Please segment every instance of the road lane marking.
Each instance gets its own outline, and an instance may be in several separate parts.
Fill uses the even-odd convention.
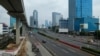
[[[56,47],[58,47],[54,44],[51,44]]]
[[[77,52],[71,49],[67,49],[72,52]]]
[[[69,52],[63,49],[62,50],[63,52],[68,53],[69,53]]]

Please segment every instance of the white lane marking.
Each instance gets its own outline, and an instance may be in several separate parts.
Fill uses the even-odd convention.
[[[77,52],[71,49],[67,49],[72,52]]]
[[[65,53],[69,53],[69,52],[63,49],[61,50],[65,52]]]
[[[56,47],[55,43],[54,45],[53,43],[52,45]]]

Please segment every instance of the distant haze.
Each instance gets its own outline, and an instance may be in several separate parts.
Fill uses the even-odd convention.
[[[43,24],[45,21],[46,20],[50,20],[51,22],[52,18],[52,12],[58,12],[62,14],[64,18],[68,18],[68,0],[24,0],[25,4],[24,2],[25,6],[25,8],[28,22],[29,23],[30,16],[33,14],[33,10],[37,10],[39,15],[38,17],[39,21],[39,25]],[[8,14],[7,15],[7,11],[0,6],[0,22],[4,22],[9,25],[9,18],[10,18]],[[100,16],[100,0],[93,0],[93,16],[98,17]]]

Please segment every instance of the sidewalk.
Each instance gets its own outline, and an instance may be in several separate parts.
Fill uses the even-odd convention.
[[[40,52],[42,56],[52,56],[42,45],[38,42],[36,45]],[[26,43],[27,51],[27,55],[25,56],[35,56],[37,55],[33,52],[32,51],[32,45],[30,41],[27,41]]]
[[[34,56],[37,55],[33,52],[32,51],[32,46],[30,42],[28,41],[26,41],[26,49],[27,53],[26,56]]]

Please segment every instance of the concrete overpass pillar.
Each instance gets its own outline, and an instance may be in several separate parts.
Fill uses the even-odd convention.
[[[25,30],[26,32],[25,28],[25,24],[22,24],[22,35],[25,36]]]
[[[24,23],[24,30],[25,28],[24,35],[27,39],[27,33],[28,35],[26,25]]]
[[[16,20],[16,44],[18,45],[20,41],[20,19],[18,17]]]

